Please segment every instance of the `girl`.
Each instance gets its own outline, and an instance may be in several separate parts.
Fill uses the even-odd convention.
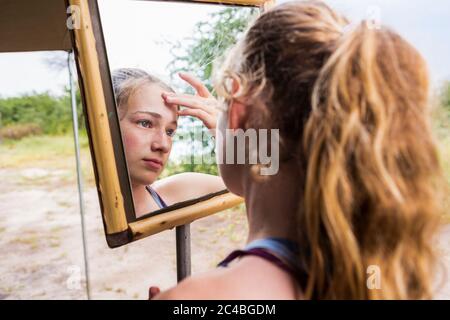
[[[150,298],[167,299],[419,299],[432,297],[432,280],[435,264],[433,242],[439,223],[438,183],[441,176],[436,148],[431,136],[428,115],[428,76],[425,62],[418,52],[395,32],[384,27],[376,28],[365,22],[353,25],[321,1],[301,1],[282,4],[261,15],[249,29],[243,39],[230,53],[218,72],[215,86],[218,94],[224,98],[225,111],[219,115],[218,133],[227,130],[256,128],[279,129],[281,161],[278,174],[266,177],[259,176],[258,165],[220,164],[219,169],[228,190],[245,198],[249,226],[248,243],[244,249],[233,252],[219,264],[219,268],[206,274],[187,278],[175,287],[159,294],[159,288],[150,287]],[[218,149],[227,152],[226,143],[218,139]]]
[[[136,215],[138,217],[175,203],[194,198],[225,189],[224,183],[220,177],[199,173],[184,173],[175,175],[156,181],[158,177],[164,169],[171,151],[173,138],[176,132],[178,116],[183,115],[194,116],[203,121],[206,127],[214,132],[217,112],[214,106],[216,101],[205,86],[197,79],[187,74],[180,74],[181,78],[193,86],[197,91],[197,96],[187,95],[178,95],[165,83],[142,70],[130,68],[117,69],[112,73],[113,85],[117,103],[120,123],[131,183]],[[178,105],[182,105],[188,108],[179,111]]]

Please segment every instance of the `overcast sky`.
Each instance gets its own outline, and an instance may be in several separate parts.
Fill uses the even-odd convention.
[[[195,23],[208,17],[209,13],[218,10],[218,6],[199,4],[165,3],[123,0],[100,0],[101,15],[107,44],[109,61],[112,68],[123,67],[141,67],[167,80],[166,66],[170,59],[167,45],[161,45],[167,40],[173,41],[191,35]],[[352,20],[359,20],[375,13],[382,23],[392,27],[416,46],[422,53],[428,62],[434,84],[438,84],[445,79],[450,80],[450,1],[444,0],[327,0],[332,7],[348,16]],[[66,71],[56,71],[49,68],[45,60],[55,53],[41,52],[33,53],[0,53],[0,96],[6,97],[34,91],[38,92],[49,91],[54,94],[60,94],[68,79]]]

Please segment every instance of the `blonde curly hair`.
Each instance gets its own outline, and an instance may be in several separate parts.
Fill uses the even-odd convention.
[[[320,1],[296,1],[279,5],[261,15],[215,70],[214,83],[216,91],[226,102],[234,99],[244,101],[249,110],[248,127],[278,128],[280,132],[282,158],[296,160],[303,174],[298,184],[299,198],[297,220],[298,240],[301,250],[300,262],[307,266],[308,280],[303,290],[304,297],[323,299],[410,299],[432,298],[432,285],[436,259],[433,241],[440,223],[439,187],[442,175],[436,147],[429,128],[428,76],[426,63],[417,50],[395,32],[385,27],[373,28],[365,21],[350,27],[348,20]],[[370,289],[366,282],[368,267],[377,265],[381,273],[381,289]],[[231,90],[232,80],[237,83],[238,91]]]

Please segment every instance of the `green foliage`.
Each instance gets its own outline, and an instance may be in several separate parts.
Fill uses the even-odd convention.
[[[4,98],[0,98],[0,127],[6,128],[29,125],[38,126],[42,131],[42,133],[55,135],[69,133],[72,129],[72,114],[69,89],[66,89],[66,93],[62,96],[58,97],[53,96],[48,93],[33,94],[26,94],[18,97]],[[80,129],[84,129],[84,121],[82,112],[80,95],[78,91],[77,95],[78,119]]]
[[[211,80],[213,61],[224,54],[226,50],[236,43],[246,29],[249,23],[257,14],[258,10],[254,8],[247,8],[237,7],[235,8],[227,8],[216,13],[212,13],[207,21],[202,21],[196,24],[192,37],[172,44],[171,52],[174,57],[168,67],[172,76],[178,72],[182,71],[191,73],[195,75],[204,82],[207,87],[212,91]]]
[[[168,164],[159,178],[162,178],[170,176],[176,174],[186,172],[199,172],[206,173],[214,175],[218,175],[218,169],[216,164],[208,164],[204,163],[200,164],[182,163],[181,164],[169,162]]]
[[[438,137],[443,160],[444,170],[446,173],[450,185],[450,81],[446,81],[443,85],[441,89],[440,98],[440,105],[436,114],[434,118],[435,125],[435,129]]]
[[[236,43],[246,29],[249,23],[257,14],[259,10],[252,8],[236,7],[234,8],[227,8],[216,13],[212,13],[207,21],[202,21],[197,23],[194,29],[192,37],[171,44],[172,61],[168,66],[172,79],[177,72],[187,72],[193,74],[203,82],[214,95],[211,83],[212,70],[214,60],[222,56],[226,50]],[[171,174],[180,172],[189,171],[201,172],[213,174],[217,174],[217,168],[215,161],[211,164],[195,164],[193,158],[196,156],[210,154],[215,160],[214,145],[210,139],[206,139],[199,141],[196,137],[195,132],[203,131],[204,135],[208,135],[207,130],[199,120],[195,118],[189,117],[190,118],[181,120],[178,127],[179,136],[190,136],[190,142],[175,139],[175,144],[180,143],[187,145],[188,152],[180,156],[178,160],[178,164],[173,163],[165,170]],[[186,92],[193,94],[192,88],[187,88]]]
[[[441,97],[441,104],[444,110],[446,110],[449,115],[450,113],[450,81],[446,81],[448,82],[445,82],[442,88]]]

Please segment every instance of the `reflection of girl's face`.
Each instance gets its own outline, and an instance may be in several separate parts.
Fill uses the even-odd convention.
[[[153,183],[157,178],[164,168],[169,156],[172,146],[172,139],[177,127],[177,106],[166,104],[161,95],[164,90],[158,85],[150,84],[143,86],[134,92],[129,98],[125,107],[126,113],[122,118],[120,122],[125,147],[125,151],[132,185],[147,185]]]

